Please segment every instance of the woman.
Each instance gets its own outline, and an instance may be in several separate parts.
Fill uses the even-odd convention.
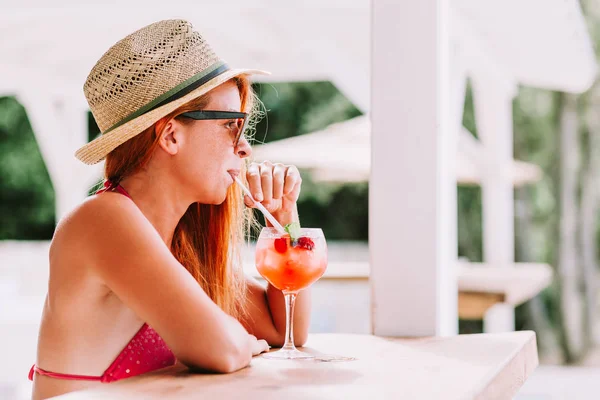
[[[35,400],[171,366],[177,361],[191,368],[227,374],[247,366],[255,355],[282,344],[285,332],[285,309],[282,293],[270,285],[265,288],[242,274],[239,252],[248,218],[252,201],[243,197],[233,178],[245,177],[256,200],[263,203],[283,225],[297,220],[296,202],[302,181],[296,167],[268,163],[244,165],[252,151],[243,130],[255,107],[248,75],[262,71],[229,69],[187,21],[173,20],[152,23],[118,42],[105,53],[92,70],[83,89],[102,135],[77,151],[76,156],[89,165],[105,159],[105,188],[92,196],[59,222],[50,247],[50,280],[40,330],[36,363],[30,372]],[[302,345],[306,341],[309,321],[309,294],[305,291],[297,298],[294,326],[295,342]]]

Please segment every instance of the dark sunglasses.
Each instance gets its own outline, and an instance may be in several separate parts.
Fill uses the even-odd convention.
[[[228,119],[236,120],[236,131],[233,132],[234,140],[234,146],[237,146],[247,126],[247,118],[248,114],[243,112],[222,111],[202,110],[192,111],[179,114],[181,116],[197,120],[230,120]]]

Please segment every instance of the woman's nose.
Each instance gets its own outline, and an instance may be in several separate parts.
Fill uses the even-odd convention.
[[[252,153],[252,149],[247,139],[243,136],[242,136],[239,141],[235,149],[236,154],[241,158],[245,158],[250,157]]]

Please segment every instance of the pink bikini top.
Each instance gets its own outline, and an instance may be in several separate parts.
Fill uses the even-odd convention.
[[[101,376],[91,376],[66,374],[47,371],[33,365],[29,373],[29,379],[33,380],[34,373],[54,378],[72,380],[89,380],[107,383],[153,371],[175,364],[176,358],[164,341],[155,330],[145,323],[143,325],[112,363]],[[110,182],[106,182],[103,188],[96,193],[101,193],[113,189],[127,197],[131,198],[125,190],[119,185],[114,185]]]

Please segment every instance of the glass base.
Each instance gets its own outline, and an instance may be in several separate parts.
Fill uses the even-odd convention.
[[[300,351],[295,348],[288,349],[284,348],[276,351],[263,354],[262,357],[269,359],[290,360],[310,360],[315,358],[313,355]]]
[[[355,361],[358,359],[354,357],[343,356],[337,355],[322,354],[318,354],[320,355],[315,355],[315,356],[314,360],[320,362],[340,362]]]

